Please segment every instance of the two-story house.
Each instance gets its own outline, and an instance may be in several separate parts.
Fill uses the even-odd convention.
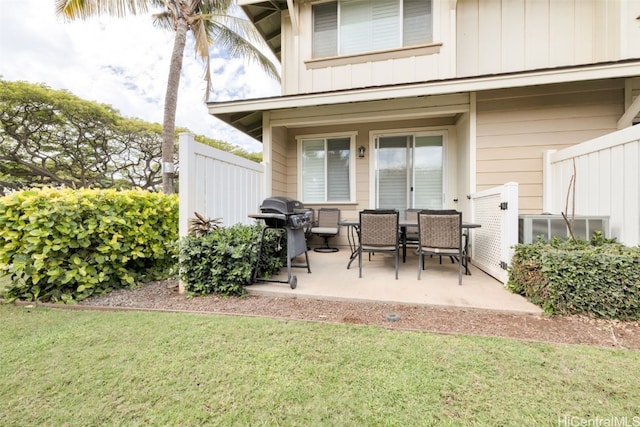
[[[294,197],[310,207],[335,206],[353,218],[364,208],[455,208],[465,213],[470,210],[469,194],[514,180],[519,184],[519,212],[540,214],[543,210],[543,151],[567,147],[632,125],[640,116],[640,0],[275,0],[263,1],[239,0],[239,4],[282,64],[282,95],[277,97],[207,104],[210,113],[262,142],[268,194]]]

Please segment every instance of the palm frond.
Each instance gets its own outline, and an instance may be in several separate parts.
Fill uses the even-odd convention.
[[[55,0],[56,15],[62,17],[67,20],[82,19],[82,20],[101,15],[107,15],[117,17],[122,17],[128,15],[134,15],[146,13],[149,9],[149,5],[155,2],[152,0]]]
[[[153,22],[152,22],[155,27],[165,30],[171,31],[175,31],[174,16],[167,10],[152,15]]]
[[[211,44],[205,23],[203,19],[198,19],[191,24],[191,29],[193,33],[195,42],[195,49],[199,56],[203,59],[207,59],[209,56],[209,48]]]
[[[249,31],[246,35],[216,21],[208,20],[211,24],[209,35],[221,49],[225,50],[231,58],[244,58],[259,65],[270,77],[280,81],[280,76],[278,70],[273,62],[263,53],[266,49],[258,35],[257,41],[261,43],[252,42],[255,36],[254,34],[248,34],[256,31],[252,27],[248,27],[253,31]],[[233,21],[236,26],[240,24],[235,18]]]

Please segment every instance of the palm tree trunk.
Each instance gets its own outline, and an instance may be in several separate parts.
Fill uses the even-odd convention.
[[[165,98],[163,125],[162,160],[163,169],[162,180],[162,187],[165,194],[174,194],[174,172],[173,168],[174,160],[175,128],[175,119],[176,115],[178,91],[184,51],[186,43],[186,36],[188,29],[188,25],[185,19],[181,17],[177,19],[176,31],[171,59]]]

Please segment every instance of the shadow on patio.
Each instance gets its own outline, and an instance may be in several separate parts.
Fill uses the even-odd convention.
[[[500,311],[538,314],[542,311],[522,297],[507,290],[502,283],[470,264],[471,276],[463,276],[462,287],[457,284],[457,264],[452,264],[448,257],[443,257],[441,265],[437,257],[427,258],[421,280],[417,280],[417,269],[418,257],[413,253],[407,254],[406,264],[400,260],[399,277],[396,281],[393,255],[386,254],[374,254],[369,262],[367,254],[363,254],[363,267],[362,278],[358,278],[358,263],[356,258],[349,269],[346,269],[350,251],[345,247],[338,252],[332,253],[317,253],[312,250],[308,251],[311,273],[307,273],[306,268],[292,268],[292,274],[297,276],[297,289],[291,289],[287,283],[267,282],[258,282],[246,288],[248,294],[320,299],[372,301],[418,305],[429,305],[496,310]],[[287,271],[286,266],[279,274],[269,279],[287,280]],[[294,260],[294,264],[304,263],[304,255]]]

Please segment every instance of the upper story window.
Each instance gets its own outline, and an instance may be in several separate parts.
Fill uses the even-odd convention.
[[[404,47],[432,43],[433,37],[432,0],[340,0],[313,5],[313,58],[357,54],[366,52]]]

